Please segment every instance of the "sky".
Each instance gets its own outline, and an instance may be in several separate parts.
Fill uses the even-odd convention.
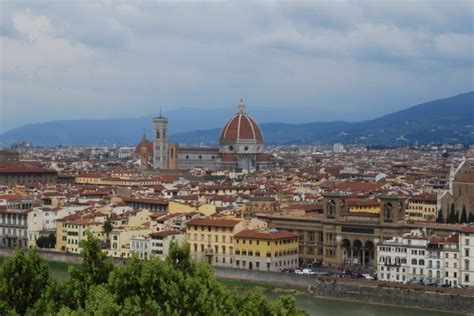
[[[400,1],[216,1],[208,2],[186,1],[177,2],[155,1],[59,1],[14,1],[0,0],[0,132],[25,124],[60,119],[133,117],[185,108],[213,108],[236,107],[240,96],[245,96],[248,111],[254,105],[285,113],[302,113],[296,120],[302,122],[340,120],[354,121],[372,118],[424,102],[474,90],[474,1]]]

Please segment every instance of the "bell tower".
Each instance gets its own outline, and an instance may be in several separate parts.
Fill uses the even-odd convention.
[[[168,137],[167,133],[168,125],[168,119],[160,115],[159,117],[155,117],[153,121],[154,125],[154,139],[153,146],[154,144],[153,153],[153,167],[156,169],[168,169]]]

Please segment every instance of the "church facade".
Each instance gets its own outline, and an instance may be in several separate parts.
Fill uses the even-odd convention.
[[[153,121],[154,126],[153,133],[152,152],[152,165],[154,169],[191,169],[195,168],[218,169],[224,169],[261,170],[269,167],[271,163],[269,156],[265,153],[263,132],[258,124],[252,117],[247,114],[244,103],[242,98],[241,99],[237,111],[223,127],[220,136],[219,143],[219,147],[182,147],[178,144],[168,143],[168,118],[161,116],[155,117]]]

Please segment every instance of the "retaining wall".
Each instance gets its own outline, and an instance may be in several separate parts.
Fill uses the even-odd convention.
[[[418,286],[409,286],[399,285],[382,282],[359,280],[349,280],[345,279],[299,275],[291,273],[263,272],[226,268],[215,268],[215,275],[220,278],[262,282],[272,284],[277,286],[299,288],[308,290],[311,294],[319,297],[359,302],[398,306],[412,308],[418,308],[441,311],[468,314],[474,314],[474,292],[469,290],[436,288],[430,288]]]

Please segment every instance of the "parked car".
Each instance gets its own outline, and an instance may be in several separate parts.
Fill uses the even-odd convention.
[[[362,275],[365,279],[370,280],[375,280],[377,279],[373,276],[369,274],[364,274]]]
[[[307,275],[312,275],[317,274],[311,269],[303,269],[302,272],[302,274]]]

